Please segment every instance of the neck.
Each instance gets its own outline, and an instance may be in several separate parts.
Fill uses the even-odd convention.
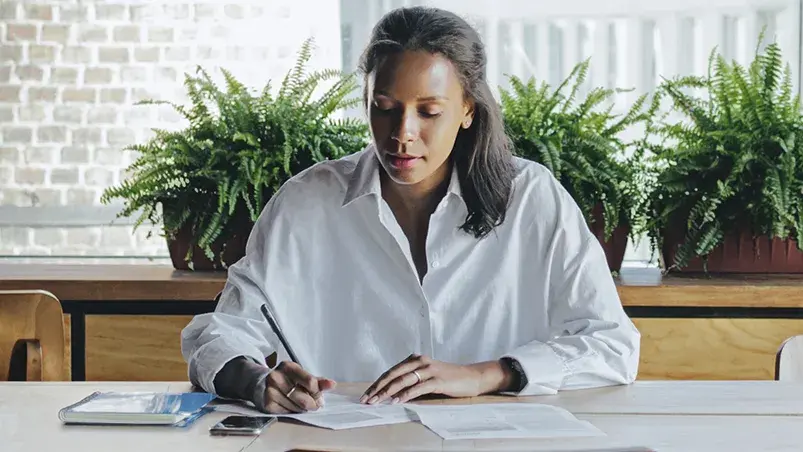
[[[445,195],[450,181],[448,176],[452,173],[450,164],[445,164],[428,178],[418,183],[411,185],[403,185],[395,183],[383,172],[381,176],[382,195],[397,216],[401,215],[408,218],[415,219],[427,218],[434,210]]]

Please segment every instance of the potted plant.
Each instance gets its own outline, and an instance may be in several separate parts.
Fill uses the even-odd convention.
[[[512,91],[501,90],[502,110],[507,130],[517,155],[544,164],[569,192],[581,209],[591,229],[604,248],[610,270],[616,273],[620,270],[629,238],[642,230],[643,217],[640,213],[646,199],[642,185],[643,148],[639,140],[627,141],[622,136],[625,129],[645,123],[653,111],[644,109],[647,97],[642,95],[624,115],[613,114],[611,98],[620,90],[597,88],[591,89],[581,102],[576,101],[578,94],[586,79],[589,68],[589,60],[575,66],[572,73],[554,90],[545,81],[539,84],[532,78],[526,83],[514,76],[510,77]],[[626,156],[627,150],[633,150],[632,155]]]
[[[782,272],[803,273],[803,255],[801,251],[803,202],[803,132],[799,98],[793,91],[790,69],[784,65],[779,45],[772,43],[762,52],[758,51],[748,69],[735,62],[729,63],[714,51],[710,54],[708,75],[704,77],[684,77],[663,81],[658,94],[670,101],[674,111],[682,116],[680,120],[672,121],[662,117],[649,127],[662,139],[653,149],[656,166],[655,184],[650,196],[650,235],[654,248],[661,251],[664,268],[669,271],[727,273]]]
[[[191,104],[186,106],[160,101],[145,101],[141,103],[170,105],[189,121],[189,126],[179,131],[155,130],[155,137],[146,143],[129,146],[140,155],[129,168],[130,178],[104,191],[101,201],[106,204],[117,197],[125,201],[119,216],[138,215],[136,228],[146,221],[161,225],[175,269],[201,270],[224,269],[244,256],[246,242],[255,221],[266,203],[277,189],[294,174],[324,159],[335,159],[362,149],[367,143],[367,126],[356,120],[336,120],[331,117],[334,112],[360,101],[350,96],[357,86],[354,76],[331,70],[307,73],[305,69],[312,53],[312,44],[309,39],[303,44],[294,67],[290,70],[275,95],[269,83],[259,92],[252,92],[224,69],[225,89],[220,89],[205,70],[199,67],[196,76],[186,75],[185,85]],[[320,87],[323,91],[320,96],[312,96]],[[323,90],[322,83],[330,81],[331,85]]]

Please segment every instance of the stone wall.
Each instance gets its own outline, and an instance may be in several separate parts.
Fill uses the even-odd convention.
[[[172,128],[184,125],[172,109],[133,105],[144,98],[186,102],[182,84],[185,72],[194,72],[197,64],[214,73],[223,66],[248,85],[259,89],[270,79],[275,87],[295,60],[299,45],[308,37],[315,37],[317,48],[311,68],[341,67],[339,0],[173,1],[126,0],[106,1],[0,1],[0,223],[0,255],[165,255],[166,249],[162,239],[146,239],[147,228],[134,235],[129,224],[109,226],[98,201],[103,189],[124,179],[126,166],[137,156],[122,148],[151,137],[151,127]],[[54,216],[70,214],[63,206],[98,206],[97,225],[90,214],[83,226],[66,228],[53,223]],[[31,207],[46,221],[23,224],[11,220],[22,211],[11,207]]]

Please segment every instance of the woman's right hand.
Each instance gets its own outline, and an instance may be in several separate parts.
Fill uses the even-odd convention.
[[[313,376],[296,363],[291,361],[282,361],[267,377],[264,396],[265,406],[268,412],[276,414],[301,413],[309,411],[314,411],[324,406],[323,392],[333,389],[337,383],[331,379]]]

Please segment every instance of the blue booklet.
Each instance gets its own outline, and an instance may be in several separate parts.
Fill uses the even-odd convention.
[[[113,424],[136,425],[164,425],[182,427],[188,425],[207,412],[206,405],[216,396],[202,392],[178,393],[152,392],[95,392],[84,399],[59,411],[59,419],[66,424]]]

